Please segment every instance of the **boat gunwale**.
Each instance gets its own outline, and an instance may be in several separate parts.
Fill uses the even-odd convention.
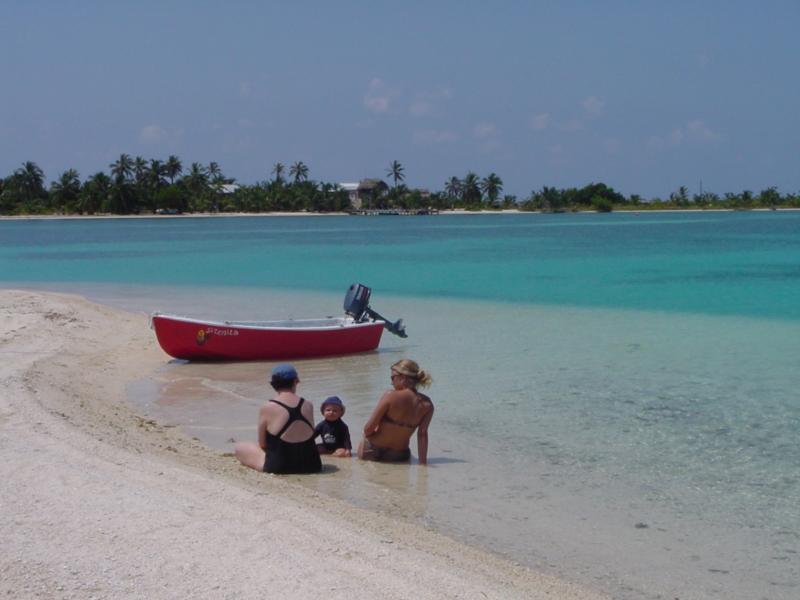
[[[333,331],[378,326],[383,327],[385,322],[381,320],[358,322],[349,317],[330,317],[311,319],[292,319],[268,321],[220,321],[206,320],[190,317],[155,312],[151,314],[151,324],[158,317],[169,320],[198,325],[222,328],[232,328],[259,331],[283,331],[294,332]],[[311,323],[325,320],[337,322],[330,325],[304,326],[303,323]],[[289,322],[293,325],[281,325]]]

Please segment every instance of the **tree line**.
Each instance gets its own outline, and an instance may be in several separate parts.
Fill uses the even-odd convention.
[[[68,169],[47,185],[44,172],[35,162],[27,161],[7,177],[0,179],[0,215],[55,214],[118,214],[151,214],[159,212],[337,212],[350,210],[349,194],[336,183],[309,180],[309,167],[299,160],[288,167],[280,162],[275,164],[268,178],[252,185],[237,185],[233,178],[226,177],[216,161],[205,165],[194,161],[186,170],[178,156],[171,155],[165,161],[121,154],[108,168],[108,173],[100,171],[83,180],[75,169]],[[433,192],[406,187],[404,166],[395,159],[385,172],[394,185],[381,187],[367,198],[368,207],[378,209],[448,209],[487,210],[512,208],[529,211],[561,212],[580,210],[607,212],[613,210],[675,208],[717,208],[740,209],[789,207],[800,208],[800,194],[779,194],[774,186],[757,193],[749,191],[719,195],[708,192],[690,195],[685,185],[665,199],[655,198],[645,199],[635,194],[625,196],[603,183],[592,183],[581,188],[559,189],[545,186],[520,199],[513,195],[502,195],[503,181],[495,172],[482,177],[470,170],[463,178],[453,176],[446,180],[442,190]]]

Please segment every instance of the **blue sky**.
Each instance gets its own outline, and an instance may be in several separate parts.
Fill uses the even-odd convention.
[[[666,197],[680,186],[720,193],[777,186],[781,192],[800,192],[800,1],[737,2],[415,2],[239,2],[18,2],[5,0],[0,7],[0,176],[8,175],[24,161],[33,160],[44,169],[49,182],[71,166],[84,178],[107,167],[122,153],[162,159],[176,153],[184,163],[218,161],[224,173],[245,184],[267,179],[274,163],[306,162],[312,179],[337,182],[384,176],[393,159],[404,164],[408,186],[440,190],[451,176],[499,174],[506,192],[522,198],[541,186],[571,187],[601,181],[624,193]]]

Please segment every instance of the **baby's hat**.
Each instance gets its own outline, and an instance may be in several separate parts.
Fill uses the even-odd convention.
[[[344,405],[341,399],[337,396],[330,396],[324,400],[321,405],[320,410],[324,415],[325,405],[334,405],[339,406],[342,410],[342,416],[345,411]]]

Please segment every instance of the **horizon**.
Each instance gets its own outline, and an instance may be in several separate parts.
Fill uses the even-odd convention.
[[[387,7],[355,2],[303,5],[232,3],[224,7],[181,0],[165,6],[153,2],[125,5],[10,2],[0,26],[0,65],[9,83],[0,102],[0,176],[8,176],[29,159],[44,169],[47,185],[71,167],[84,179],[110,166],[122,153],[160,159],[176,154],[184,164],[218,162],[224,174],[247,186],[269,179],[274,163],[305,162],[312,180],[339,183],[386,176],[392,160],[401,162],[408,187],[440,191],[451,176],[499,174],[504,192],[522,199],[545,186],[563,189],[602,182],[625,195],[666,198],[680,187],[720,194],[776,187],[781,194],[800,192],[796,157],[800,150],[800,84],[794,76],[800,44],[796,35],[800,6],[794,3],[646,6],[619,1],[605,5],[450,2]]]

